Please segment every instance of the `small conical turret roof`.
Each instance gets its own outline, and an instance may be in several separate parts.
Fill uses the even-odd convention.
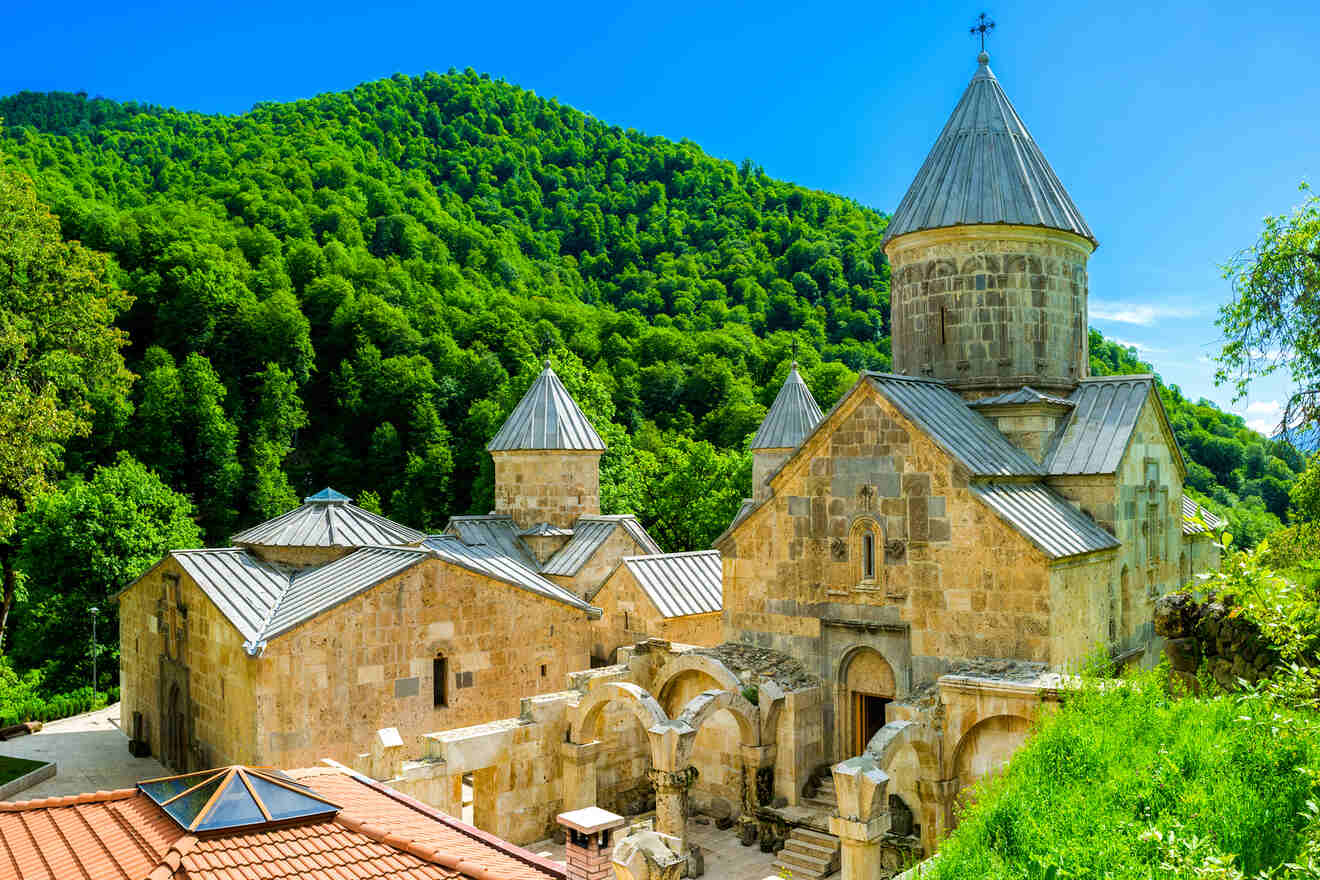
[[[787,378],[753,439],[751,450],[764,449],[794,448],[800,444],[822,419],[822,411],[802,378],[794,360]]]
[[[1096,243],[1096,239],[988,66],[988,54],[980,53],[978,69],[889,224],[883,242],[915,231],[967,225],[998,224],[1047,227],[1075,234]]]
[[[487,447],[488,451],[542,450],[604,451],[606,446],[586,416],[570,395],[547,361],[542,371]]]

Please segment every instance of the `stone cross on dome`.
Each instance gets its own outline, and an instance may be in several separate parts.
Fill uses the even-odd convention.
[[[996,26],[996,23],[987,17],[986,13],[982,12],[978,17],[975,24],[969,30],[970,35],[980,35],[980,51],[983,56],[985,53],[985,42],[987,34],[992,33]]]

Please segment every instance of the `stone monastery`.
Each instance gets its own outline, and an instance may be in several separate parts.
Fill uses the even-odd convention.
[[[598,806],[629,816],[655,813],[656,828],[684,842],[688,814],[703,811],[779,857],[794,877],[874,877],[916,854],[931,854],[956,820],[961,792],[1004,763],[1065,685],[1063,675],[1100,650],[1122,663],[1153,663],[1159,647],[1151,626],[1154,600],[1218,563],[1213,520],[1183,495],[1186,468],[1151,376],[1089,377],[1086,261],[1098,243],[981,55],[976,72],[891,221],[883,244],[892,272],[893,374],[867,373],[825,414],[794,366],[754,439],[751,495],[710,551],[665,554],[634,516],[600,514],[597,467],[605,444],[548,365],[487,447],[495,463],[496,509],[487,516],[454,516],[443,533],[431,536],[365,511],[329,488],[287,514],[234,535],[232,548],[175,551],[120,594],[123,713],[136,745],[181,770],[225,764],[300,766],[331,757],[455,816],[469,803],[476,826],[519,844],[548,837],[560,812]]]

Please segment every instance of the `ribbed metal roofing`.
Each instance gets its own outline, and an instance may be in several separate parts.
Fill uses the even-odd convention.
[[[1046,466],[1050,475],[1110,474],[1117,470],[1154,381],[1152,375],[1095,378],[1083,380],[1069,398],[1076,405],[1063,431],[1046,459]]]
[[[887,227],[883,242],[914,231],[966,225],[1001,224],[1047,227],[1070,232],[1095,242],[1094,236],[988,66],[988,57],[984,52],[978,57],[979,67]]]
[[[261,546],[310,547],[359,547],[377,545],[416,545],[426,538],[425,534],[349,503],[346,497],[329,488],[306,500],[303,505],[285,514],[249,528],[233,536],[234,544]]]
[[[909,419],[976,476],[997,476],[1044,475],[1043,469],[1024,452],[1011,444],[984,416],[972,409],[941,382],[892,374],[866,373],[874,387]]]
[[[560,450],[605,451],[605,445],[596,431],[548,363],[486,448],[490,451],[534,450]]]
[[[322,490],[314,494],[303,498],[304,502],[321,502],[326,503],[349,502],[353,500],[350,496],[345,495],[329,487],[327,487]]]
[[[288,573],[265,563],[241,548],[174,550],[170,554],[226,618],[231,622],[246,641],[257,642],[266,621],[289,587],[290,579]]]
[[[623,563],[661,614],[667,618],[696,614],[719,612],[723,606],[721,553],[716,550],[626,557]]]
[[[661,549],[633,515],[617,515],[613,516],[583,516],[576,520],[573,537],[541,567],[541,573],[559,576],[573,577],[593,556],[617,528],[623,528],[635,542],[648,553],[661,553]]]
[[[509,515],[491,514],[489,515],[457,516],[451,518],[444,533],[458,537],[469,546],[485,545],[502,554],[511,557],[521,564],[534,570],[538,567],[535,557],[519,538],[517,527]]]
[[[977,497],[1051,558],[1062,558],[1120,546],[1118,540],[1104,530],[1055,491],[1040,483],[978,483],[970,487]]]
[[[431,556],[426,550],[394,547],[367,547],[355,551],[326,564],[296,573],[288,590],[271,615],[258,640],[262,642],[281,634],[423,561]]]
[[[822,411],[797,369],[797,363],[793,362],[787,377],[755,435],[750,446],[752,450],[763,449],[794,448],[800,444],[822,419]]]
[[[1071,400],[1048,395],[1024,385],[1022,388],[991,397],[976,400],[969,403],[970,407],[980,407],[1006,405],[1035,404],[1039,403],[1071,408],[1075,405]]]
[[[547,522],[541,522],[522,530],[517,533],[519,537],[557,537],[570,536],[574,534],[574,530],[570,528],[557,527]]]
[[[548,580],[528,565],[490,545],[483,544],[469,545],[454,535],[429,536],[424,545],[442,559],[455,565],[487,576],[597,615],[599,611],[572,592]]]
[[[1224,523],[1214,513],[1199,505],[1185,494],[1181,498],[1182,532],[1185,535],[1203,534],[1223,527]],[[1198,514],[1204,522],[1203,526],[1197,521]]]

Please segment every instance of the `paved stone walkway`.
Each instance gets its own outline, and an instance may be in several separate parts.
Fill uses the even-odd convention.
[[[131,787],[141,780],[172,774],[154,758],[134,758],[128,751],[128,739],[119,726],[120,703],[116,703],[101,710],[48,723],[40,733],[0,742],[0,754],[45,761],[55,761],[58,770],[54,777],[13,796],[16,799],[25,800]]]
[[[762,853],[757,845],[746,847],[742,846],[734,830],[720,831],[713,824],[702,825],[690,820],[688,827],[688,840],[703,849],[705,862],[705,878],[712,880],[762,880],[779,877],[774,865],[775,854]],[[531,852],[543,854],[556,861],[564,862],[564,845],[545,840],[526,846]]]

